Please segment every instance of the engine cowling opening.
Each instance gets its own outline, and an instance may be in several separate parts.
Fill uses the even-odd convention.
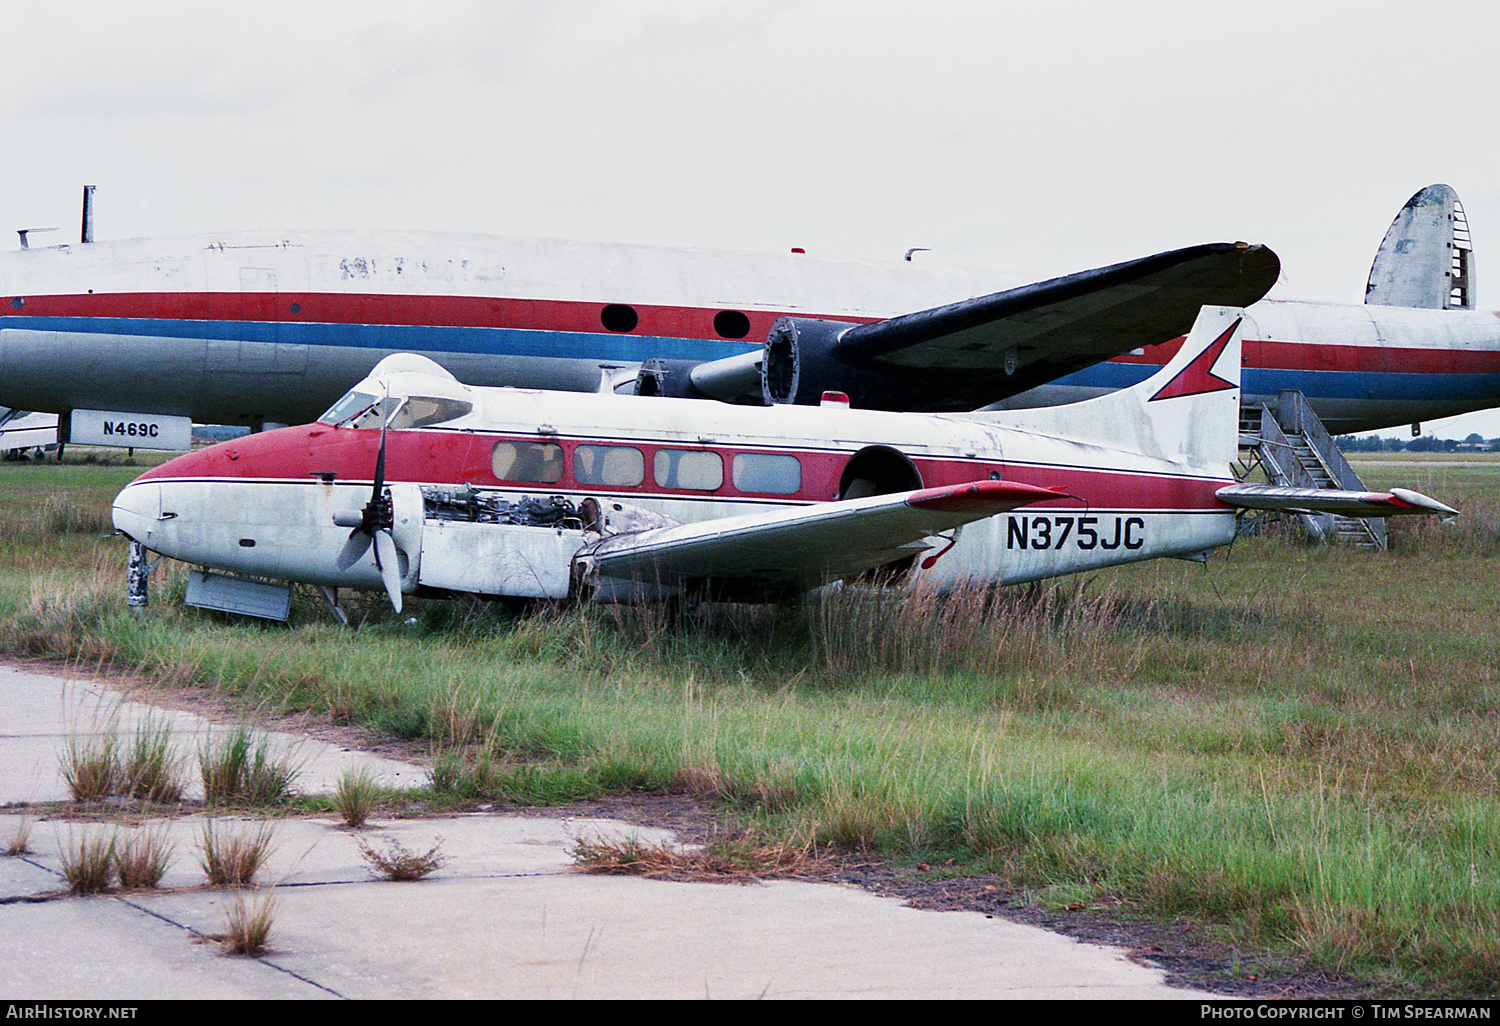
[[[840,477],[839,498],[845,500],[920,489],[924,486],[920,472],[911,459],[897,450],[884,446],[868,446],[856,452],[846,465]],[[892,584],[900,582],[912,569],[917,557],[913,555],[859,574],[853,579],[865,583],[878,581]]]
[[[835,389],[852,393],[858,391],[850,380],[851,374],[832,354],[841,335],[855,325],[849,323],[802,318],[781,317],[773,324],[765,340],[761,363],[762,396],[767,405],[786,404],[816,405],[825,390]]]

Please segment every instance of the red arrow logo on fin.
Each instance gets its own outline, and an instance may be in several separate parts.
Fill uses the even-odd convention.
[[[1236,388],[1236,384],[1212,373],[1211,369],[1218,360],[1232,335],[1243,319],[1238,317],[1234,323],[1147,401],[1190,396]]]

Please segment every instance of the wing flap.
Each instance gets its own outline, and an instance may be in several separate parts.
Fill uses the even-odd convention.
[[[615,578],[659,584],[687,580],[743,581],[767,592],[806,590],[833,579],[868,570],[926,549],[925,538],[1033,502],[1059,498],[1064,491],[1000,481],[986,481],[806,506],[614,536],[585,548],[580,554],[588,579]]]

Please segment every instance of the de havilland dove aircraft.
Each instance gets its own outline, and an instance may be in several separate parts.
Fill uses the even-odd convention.
[[[1414,196],[1394,222],[1376,258],[1364,307],[1261,301],[1280,271],[1275,254],[1263,247],[1229,243],[1198,246],[995,292],[996,281],[907,260],[884,266],[823,261],[797,251],[781,256],[447,235],[360,232],[265,234],[35,246],[0,256],[0,404],[61,415],[64,441],[185,449],[191,421],[261,426],[307,421],[393,351],[424,353],[470,384],[618,392],[761,403],[817,403],[824,390],[844,391],[858,408],[923,411],[1049,405],[1086,398],[1141,380],[1165,364],[1202,304],[1246,306],[1246,398],[1273,399],[1282,388],[1299,388],[1334,432],[1413,423],[1500,404],[1500,319],[1474,310],[1472,254],[1462,208],[1447,186],[1432,186]],[[87,190],[83,238],[92,237]]]
[[[1456,511],[1415,492],[1324,491],[1242,484],[1235,480],[1243,309],[1205,306],[1173,361],[1145,382],[1083,403],[1035,410],[926,414],[855,410],[837,393],[815,406],[752,407],[687,400],[467,386],[423,356],[391,355],[313,424],[263,432],[177,457],[139,476],[113,502],[114,525],[132,541],[132,602],[144,605],[144,565],[148,551],[195,565],[189,599],[194,605],[285,618],[292,581],[320,586],[337,611],[335,588],[385,589],[398,612],[408,594],[647,599],[683,594],[735,600],[770,600],[880,568],[910,586],[1016,583],[1162,556],[1196,558],[1233,540],[1238,510],[1260,508],[1379,516]]]

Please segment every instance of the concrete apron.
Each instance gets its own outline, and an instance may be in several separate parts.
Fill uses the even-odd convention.
[[[106,823],[37,820],[13,805],[0,811],[0,849],[28,826],[30,855],[0,859],[0,996],[7,999],[304,998],[1202,998],[1210,995],[1165,987],[1162,971],[1128,961],[1125,953],[975,913],[922,911],[844,885],[784,882],[745,885],[680,883],[585,875],[572,870],[571,848],[580,840],[636,837],[649,842],[671,842],[669,832],[606,820],[558,820],[499,814],[374,822],[357,833],[328,818],[276,820],[273,853],[257,880],[266,886],[244,894],[208,887],[198,858],[204,818]],[[59,766],[71,738],[110,728],[126,739],[147,716],[169,724],[186,749],[224,728],[188,714],[125,702],[105,685],[0,667],[0,805],[67,799]],[[86,838],[132,835],[163,831],[176,852],[162,890],[81,897],[63,895],[59,853]],[[276,744],[295,748],[304,792],[326,791],[345,769],[366,765],[390,785],[421,786],[428,776],[418,768],[286,735],[272,735]],[[258,958],[228,956],[213,938],[224,934],[227,907],[274,901],[268,954]],[[419,853],[439,845],[446,864],[421,882],[396,882],[374,877],[356,838],[379,851],[393,841]],[[258,827],[241,816],[214,820],[220,835]]]

